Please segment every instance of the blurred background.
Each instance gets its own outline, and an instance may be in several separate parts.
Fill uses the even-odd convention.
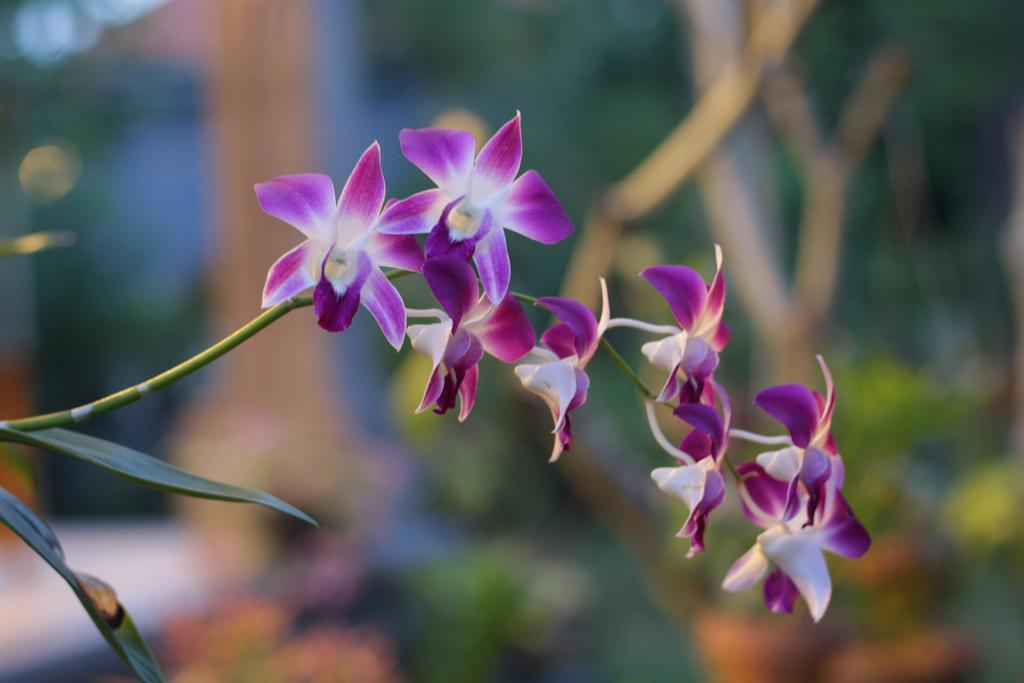
[[[597,276],[609,277],[615,312],[666,323],[668,311],[635,274],[651,263],[681,261],[711,276],[714,242],[724,247],[732,338],[719,372],[744,427],[776,429],[750,406],[753,394],[767,383],[798,380],[820,386],[812,355],[824,352],[838,379],[836,433],[847,467],[847,496],[875,539],[865,559],[831,562],[835,597],[825,621],[813,628],[801,602],[793,616],[767,614],[758,590],[728,596],[717,584],[755,535],[731,497],[709,523],[707,553],[686,561],[687,542],[672,538],[686,511],[658,495],[647,474],[665,459],[646,430],[637,393],[600,353],[571,453],[549,466],[549,415],[499,364],[485,360],[478,406],[467,423],[413,412],[429,370],[424,358],[392,353],[364,312],[343,336],[322,333],[308,310],[294,313],[196,377],[79,427],[215,478],[267,489],[321,520],[317,531],[251,507],[168,498],[57,457],[6,448],[0,461],[0,484],[20,494],[54,523],[73,565],[113,583],[175,682],[375,682],[1004,681],[1024,678],[1024,63],[1024,4],[1007,0],[819,0],[3,0],[0,14],[0,240],[39,230],[74,231],[76,246],[0,262],[0,418],[74,406],[151,376],[254,317],[266,268],[298,235],[258,211],[251,185],[275,175],[319,170],[341,182],[366,144],[380,139],[390,197],[425,189],[427,180],[401,156],[396,137],[401,127],[460,126],[484,139],[519,108],[523,115],[525,167],[540,170],[578,225],[573,239],[549,248],[512,236],[513,288],[536,294],[562,292],[596,304]],[[125,675],[64,584],[11,536],[0,535],[0,681],[116,681]],[[639,368],[641,336],[618,330],[613,341]],[[426,305],[426,292],[402,281],[410,305]],[[737,444],[733,459],[752,459],[758,449]]]

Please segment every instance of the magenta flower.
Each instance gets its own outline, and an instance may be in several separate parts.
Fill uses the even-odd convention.
[[[831,582],[823,551],[853,559],[861,557],[870,547],[870,536],[854,515],[838,489],[840,477],[832,476],[827,485],[833,492],[825,500],[818,518],[812,522],[799,505],[797,516],[786,519],[788,485],[770,476],[761,465],[747,462],[738,468],[741,478],[739,495],[744,512],[754,523],[766,530],[758,536],[753,547],[738,559],[729,570],[722,584],[726,591],[746,590],[759,581],[771,564],[776,567],[764,583],[764,601],[773,612],[791,612],[797,595],[803,596],[813,619],[819,621],[827,609],[831,595]],[[807,492],[800,492],[803,499],[808,497]]]
[[[596,351],[610,318],[606,284],[602,278],[602,310],[600,319],[596,319],[591,311],[579,301],[557,297],[545,297],[538,300],[537,304],[549,310],[561,321],[544,332],[541,339],[545,348],[534,348],[534,354],[544,358],[544,363],[516,365],[515,372],[525,388],[541,397],[550,409],[555,423],[553,431],[555,435],[550,461],[555,461],[564,450],[568,450],[572,442],[571,413],[585,402],[590,381],[585,369]]]
[[[483,147],[474,159],[475,141],[470,132],[439,129],[403,129],[399,135],[403,154],[437,185],[436,189],[421,192],[387,207],[381,221],[381,232],[402,235],[430,232],[426,246],[428,258],[450,253],[475,262],[487,297],[497,305],[508,292],[511,273],[504,228],[545,244],[556,243],[571,234],[573,227],[560,202],[538,173],[531,170],[518,177],[522,154],[520,116],[517,112]]]
[[[509,294],[496,306],[480,295],[476,275],[466,262],[451,256],[428,259],[423,268],[423,275],[445,312],[440,322],[426,325],[409,325],[408,335],[413,348],[429,356],[433,362],[433,368],[417,412],[422,412],[434,405],[434,413],[444,414],[455,405],[457,395],[460,400],[459,422],[465,420],[474,405],[478,376],[478,363],[485,352],[507,363],[516,362],[525,356],[534,345],[535,333],[520,303]]]
[[[690,539],[691,545],[687,556],[691,557],[705,548],[704,536],[708,515],[724,500],[726,492],[721,469],[728,444],[728,437],[731,424],[731,407],[725,390],[713,382],[709,382],[714,394],[719,397],[722,408],[721,416],[711,405],[684,402],[672,412],[693,427],[678,449],[672,448],[656,421],[653,401],[647,401],[648,418],[656,439],[678,462],[678,466],[657,468],[650,475],[661,491],[682,500],[689,508],[689,516],[676,536]]]
[[[817,357],[825,379],[826,396],[799,384],[786,384],[764,390],[755,397],[755,403],[786,426],[792,443],[779,450],[762,453],[755,459],[769,475],[788,484],[786,515],[787,519],[795,515],[800,502],[799,488],[802,483],[808,493],[806,516],[812,521],[825,493],[825,484],[837,468],[841,475],[842,465],[831,431],[831,422],[836,400],[832,376],[823,358]]]
[[[704,383],[712,374],[719,364],[718,353],[724,349],[729,337],[729,329],[722,319],[726,287],[722,273],[722,251],[716,244],[716,274],[710,286],[706,285],[702,277],[694,270],[684,266],[664,265],[646,268],[641,274],[667,301],[679,327],[668,336],[658,341],[644,344],[642,352],[652,364],[668,371],[669,375],[658,397],[659,402],[671,402],[678,399],[685,402],[700,401]]]
[[[385,235],[378,231],[378,221],[385,194],[385,183],[381,168],[379,144],[374,142],[362,155],[348,179],[336,204],[334,186],[329,176],[317,174],[283,176],[255,185],[257,199],[263,211],[290,224],[305,235],[306,240],[280,258],[270,267],[263,294],[263,308],[270,307],[314,285],[314,307],[320,326],[330,331],[341,331],[348,328],[361,303],[373,315],[389,343],[399,350],[404,339],[406,323],[405,308],[400,294],[379,268],[387,266],[419,271],[423,261],[422,250],[414,237]]]

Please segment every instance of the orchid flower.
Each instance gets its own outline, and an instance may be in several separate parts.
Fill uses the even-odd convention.
[[[428,259],[423,266],[423,276],[446,313],[438,323],[409,325],[408,334],[413,348],[429,356],[434,365],[417,412],[422,412],[434,405],[434,413],[443,414],[455,406],[456,396],[460,399],[459,422],[464,421],[473,407],[478,379],[478,363],[485,352],[507,363],[516,362],[525,356],[534,345],[535,333],[520,303],[510,293],[496,306],[480,295],[476,275],[466,262],[451,256]]]
[[[840,480],[842,464],[831,431],[831,423],[836,397],[831,373],[823,358],[818,355],[818,361],[825,379],[826,389],[825,396],[800,384],[786,384],[764,390],[755,397],[755,403],[786,426],[790,435],[791,444],[781,449],[758,454],[756,460],[771,477],[788,483],[786,517],[791,518],[796,514],[800,501],[799,484],[803,483],[808,493],[806,515],[811,522],[825,492],[825,484],[838,467]]]
[[[568,450],[572,441],[571,413],[585,402],[589,383],[585,368],[596,351],[610,319],[607,285],[601,278],[602,310],[598,320],[584,304],[574,300],[557,297],[545,297],[538,299],[536,303],[550,311],[561,321],[545,331],[540,339],[545,348],[534,349],[534,354],[546,358],[545,363],[516,365],[515,373],[525,388],[541,397],[549,407],[555,423],[553,431],[555,435],[550,461],[555,462],[564,450]]]
[[[728,397],[723,388],[713,382],[708,382],[721,404],[721,414],[709,405],[690,403],[680,404],[672,413],[694,427],[678,448],[673,447],[663,433],[656,420],[653,401],[647,400],[647,413],[650,426],[658,443],[678,461],[677,466],[657,468],[651,472],[651,477],[662,492],[682,500],[688,506],[689,514],[677,536],[690,539],[691,543],[687,558],[704,550],[704,534],[708,516],[725,498],[725,485],[721,470],[725,457],[731,420],[731,408]]]
[[[403,235],[429,232],[426,248],[428,258],[451,253],[475,262],[487,296],[492,303],[499,304],[508,292],[511,270],[504,232],[506,228],[544,244],[556,243],[571,234],[573,227],[559,200],[537,172],[531,170],[518,177],[522,154],[520,116],[518,112],[515,117],[502,126],[474,158],[475,140],[470,132],[441,129],[402,129],[400,139],[403,154],[436,184],[437,188],[421,192],[387,207],[381,221],[381,231],[388,234]]]
[[[643,345],[642,352],[653,365],[668,371],[669,375],[658,397],[659,402],[671,402],[678,399],[685,402],[697,402],[701,400],[704,383],[719,365],[718,353],[724,349],[729,337],[729,329],[722,319],[726,287],[722,273],[722,250],[716,245],[716,273],[710,286],[706,285],[702,277],[694,270],[684,266],[672,265],[651,266],[640,273],[668,302],[678,326],[629,325],[640,321],[614,320],[615,326],[633,326],[650,331],[668,333],[667,337]]]
[[[304,234],[307,239],[277,260],[269,270],[263,294],[263,308],[271,307],[315,285],[314,307],[320,326],[331,332],[348,329],[360,303],[374,316],[388,342],[399,350],[405,337],[406,317],[404,304],[397,290],[381,270],[381,265],[419,271],[423,261],[422,250],[414,237],[385,235],[378,231],[377,226],[385,194],[385,183],[381,168],[379,144],[375,141],[361,156],[346,183],[336,204],[333,182],[327,175],[311,174],[283,176],[255,185],[257,199],[264,212],[288,223]]]
[[[827,484],[834,494],[827,497],[817,519],[811,522],[802,506],[797,515],[787,519],[785,515],[788,493],[786,484],[769,475],[760,464],[745,463],[738,468],[740,474],[739,495],[744,512],[754,523],[766,530],[758,536],[754,545],[732,565],[721,586],[727,591],[740,591],[750,588],[764,575],[770,564],[776,567],[764,583],[764,596],[767,606],[774,612],[790,612],[798,594],[802,595],[815,622],[823,617],[831,598],[831,581],[823,551],[853,559],[861,557],[870,547],[870,537],[837,489],[842,482],[834,475]]]

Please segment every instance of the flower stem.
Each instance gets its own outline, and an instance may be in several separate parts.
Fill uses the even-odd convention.
[[[294,296],[264,311],[254,319],[231,334],[193,357],[145,381],[76,408],[2,422],[0,426],[23,431],[31,431],[66,426],[106,413],[136,401],[148,394],[162,389],[193,373],[229,352],[293,310],[312,305],[312,295],[307,293]],[[395,270],[386,274],[389,279],[393,280],[405,275],[408,271]]]
[[[600,341],[601,346],[625,375],[637,388],[646,399],[653,399],[655,394],[643,381],[612,345],[603,336]]]

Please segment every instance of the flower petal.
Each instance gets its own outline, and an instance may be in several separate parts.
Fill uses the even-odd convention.
[[[796,478],[800,470],[802,462],[802,450],[792,446],[788,446],[779,450],[764,452],[756,456],[757,463],[772,477],[780,481],[789,482]]]
[[[469,177],[473,167],[475,144],[474,136],[466,131],[431,128],[403,129],[399,136],[401,149],[406,158],[421,170],[439,187],[454,195],[462,195],[466,191]]]
[[[598,343],[598,323],[591,310],[583,304],[575,300],[561,297],[542,297],[535,303],[551,312],[570,328],[574,336],[574,347],[577,355],[581,358],[587,356],[592,347]]]
[[[441,256],[428,259],[423,265],[423,274],[433,294],[452,320],[453,329],[457,329],[463,317],[475,307],[479,294],[479,287],[476,275],[469,264],[454,256]]]
[[[824,556],[811,535],[807,532],[791,534],[785,533],[773,536],[770,531],[762,534],[761,544],[765,555],[790,577],[804,599],[815,623],[822,618],[829,604],[832,590],[830,577]]]
[[[683,404],[673,409],[673,414],[708,436],[712,443],[713,454],[717,460],[725,440],[724,426],[721,417],[715,409],[710,406],[699,404]]]
[[[394,285],[378,268],[374,267],[362,288],[362,303],[376,320],[387,341],[398,351],[401,347],[406,333],[406,313],[403,300]]]
[[[837,492],[835,495],[837,499],[835,507],[836,511],[822,528],[821,543],[822,547],[833,553],[846,558],[855,559],[864,555],[870,547],[871,543],[870,535],[861,523],[856,519],[842,495]]]
[[[255,185],[257,201],[264,212],[288,223],[299,230],[308,238],[324,242],[334,242],[333,223],[335,196],[333,183],[329,176],[318,174],[301,174],[278,177]]]
[[[669,265],[651,266],[641,272],[641,276],[650,284],[666,299],[678,324],[687,331],[691,331],[704,310],[708,293],[707,287],[702,277],[695,271],[685,266]]]
[[[263,292],[262,307],[267,308],[275,305],[316,284],[315,274],[317,264],[323,258],[319,248],[311,241],[307,240],[283,255],[270,267]]]
[[[769,575],[764,584],[764,598],[766,604],[773,613],[792,613],[793,607],[799,594],[797,587],[783,571],[777,569]]]
[[[779,522],[783,516],[787,499],[787,483],[779,481],[768,475],[760,464],[747,462],[739,465],[737,469],[741,478],[738,488],[738,493],[744,513],[749,519],[759,526],[766,528]]]
[[[386,234],[413,234],[428,233],[438,222],[444,208],[451,198],[440,189],[432,189],[417,193],[407,198],[389,203],[383,210],[378,227],[379,231]]]
[[[763,575],[767,569],[769,563],[759,545],[757,543],[735,561],[728,571],[722,583],[722,588],[727,591],[734,592],[745,590],[753,586]]]
[[[484,203],[493,196],[509,187],[519,172],[522,154],[522,143],[520,121],[520,115],[518,111],[515,116],[501,127],[483,147],[477,157],[470,184],[469,194],[475,203]]]
[[[473,254],[473,259],[479,273],[486,295],[492,303],[497,304],[504,298],[508,291],[511,274],[511,269],[504,232],[499,226],[493,226],[478,243]]]
[[[460,405],[460,410],[458,418],[459,422],[463,422],[467,418],[471,411],[475,402],[478,380],[479,366],[475,364],[466,370],[465,375],[459,389]]]
[[[420,324],[409,325],[407,331],[413,349],[428,356],[431,360],[434,368],[438,367],[442,361],[449,341],[452,335],[452,321],[444,320],[437,323],[424,325]]]
[[[380,148],[378,143],[374,142],[364,151],[346,182],[340,196],[337,209],[338,225],[338,242],[344,245],[361,236],[373,227],[379,216],[384,201],[386,189],[380,161]]]
[[[755,398],[755,403],[786,426],[795,445],[803,449],[807,446],[818,425],[819,415],[818,403],[812,391],[801,384],[786,384],[763,390]]]
[[[530,170],[515,180],[501,205],[498,222],[499,225],[543,244],[554,244],[568,237],[573,232],[573,226],[562,205],[553,192],[536,171]]]
[[[541,341],[545,346],[556,354],[560,358],[567,358],[575,356],[578,358],[578,354],[575,346],[575,335],[571,327],[565,323],[558,323],[545,330],[541,337]]]
[[[686,375],[699,382],[703,382],[717,369],[719,362],[719,357],[717,353],[708,343],[697,337],[691,337],[687,341],[681,364],[682,368]]]
[[[437,402],[444,388],[445,377],[440,368],[435,366],[430,375],[419,405],[414,412],[417,414],[424,412]]]
[[[481,342],[485,351],[491,355],[507,363],[515,362],[521,359],[533,348],[536,338],[535,332],[521,304],[511,295],[507,295],[500,304],[496,307],[480,323],[473,325],[472,332]]]
[[[716,272],[708,291],[702,323],[709,325],[715,324],[721,319],[726,293],[726,287],[722,271],[723,259],[721,247],[715,244],[716,264]]]
[[[654,469],[651,473],[651,477],[661,491],[683,501],[691,511],[696,508],[704,496],[705,483],[707,479],[708,472],[707,468],[698,464],[668,468],[666,467]]]
[[[368,241],[366,250],[377,265],[417,272],[421,271],[424,260],[423,250],[418,241],[413,235],[393,235],[385,234],[375,231]]]
[[[539,364],[524,364],[515,367],[514,372],[526,389],[542,397],[551,411],[555,423],[554,432],[558,432],[563,426],[567,409],[576,395],[577,385],[576,370],[568,359]]]
[[[318,318],[318,324],[327,331],[338,332],[346,330],[350,325],[360,303],[360,292],[358,288],[348,287],[339,293],[327,277],[322,276],[316,286],[314,293],[314,310]]]

